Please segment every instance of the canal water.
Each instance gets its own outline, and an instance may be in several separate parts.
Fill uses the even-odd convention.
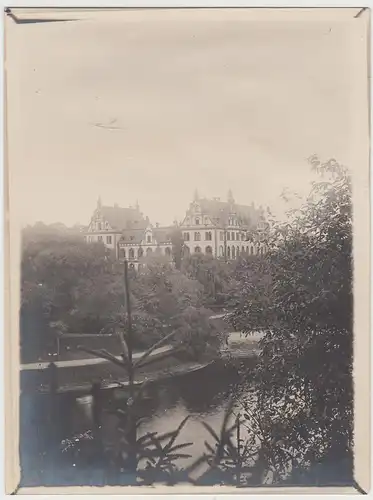
[[[230,399],[238,394],[252,390],[251,375],[255,369],[256,359],[252,358],[238,361],[217,361],[198,371],[161,381],[151,386],[143,405],[143,421],[139,429],[139,435],[149,432],[165,433],[176,429],[185,416],[189,418],[176,443],[189,442],[193,444],[184,451],[193,457],[181,460],[177,465],[181,467],[196,459],[205,451],[205,440],[214,445],[212,438],[201,422],[207,422],[215,431],[219,432]],[[21,459],[24,485],[50,484],[56,485],[79,484],[96,484],[99,467],[94,459],[94,450],[88,453],[91,457],[90,461],[81,462],[79,452],[84,448],[89,450],[89,440],[93,427],[92,397],[88,395],[79,398],[71,397],[64,400],[56,410],[56,423],[59,427],[59,442],[71,444],[70,449],[63,451],[63,446],[53,452],[50,449],[50,436],[43,434],[47,427],[40,417],[46,415],[45,396],[36,399],[24,398],[21,408]],[[102,422],[103,437],[106,445],[114,447],[119,444],[116,416],[106,412]],[[53,474],[46,475],[43,470],[51,466],[54,461]]]

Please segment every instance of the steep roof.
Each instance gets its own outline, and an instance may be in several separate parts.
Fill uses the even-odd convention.
[[[154,237],[158,244],[161,244],[170,242],[171,240],[172,227],[159,227],[157,228],[153,228],[153,231]]]
[[[124,242],[127,243],[140,244],[144,237],[144,229],[131,229],[127,230],[124,230],[120,239]]]
[[[252,227],[257,225],[262,215],[262,210],[255,208],[254,204],[249,206],[232,203],[226,201],[222,201],[218,199],[209,199],[203,198],[198,200],[199,206],[200,204],[202,214],[208,215],[212,220],[212,222],[218,224],[227,222],[230,215],[236,214],[241,224]]]
[[[112,207],[110,206],[104,206],[100,209],[103,216],[108,222],[113,229],[117,230],[122,231],[126,229],[146,229],[147,222],[142,213],[136,208],[125,208],[117,206]]]

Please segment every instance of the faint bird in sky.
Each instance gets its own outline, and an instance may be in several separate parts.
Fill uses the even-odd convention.
[[[95,127],[102,128],[109,130],[125,130],[121,127],[113,125],[116,123],[117,123],[117,119],[112,119],[108,124],[100,123],[95,123],[93,124]]]

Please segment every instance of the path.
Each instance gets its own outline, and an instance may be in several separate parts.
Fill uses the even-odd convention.
[[[102,358],[84,358],[82,359],[59,361],[53,361],[56,366],[60,368],[78,367],[102,364],[111,362]],[[256,342],[261,338],[262,334],[258,332],[248,336],[243,335],[241,332],[230,332],[228,335],[228,343],[248,343]],[[45,361],[43,362],[38,362],[23,364],[20,366],[21,371],[28,370],[42,370],[48,368],[52,361]],[[166,345],[153,351],[151,355],[152,357],[160,354],[172,351],[174,349],[171,345]],[[222,313],[210,316],[210,319],[222,319],[230,313]],[[133,360],[140,358],[146,351],[133,353]],[[116,359],[120,360],[122,356],[116,356]]]
[[[95,365],[105,363],[111,363],[107,360],[102,358],[86,358],[84,359],[73,360],[63,361],[55,361],[54,364],[58,367],[79,367],[84,366]],[[41,362],[25,364],[21,365],[21,370],[35,370],[46,369],[51,363],[51,361],[47,362]],[[173,347],[168,345],[169,346],[164,346],[154,350],[150,356],[154,356],[158,354],[165,353],[173,350]],[[134,360],[139,358],[147,351],[140,352],[134,353],[132,357]],[[121,356],[116,356],[116,359],[121,360]]]

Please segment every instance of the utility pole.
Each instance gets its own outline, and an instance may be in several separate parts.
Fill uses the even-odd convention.
[[[133,342],[132,321],[130,297],[130,293],[128,271],[128,262],[125,258],[124,263],[124,293],[125,305],[127,313],[127,329],[125,342],[127,346],[127,356],[128,354],[127,368],[129,387],[129,397],[127,401],[127,406],[128,430],[127,441],[129,446],[128,463],[129,470],[135,472],[137,468],[137,450],[136,452],[137,435],[136,418],[134,404],[135,391],[134,380],[134,370],[132,356],[133,358]]]
[[[128,262],[125,258],[124,263],[124,303],[126,308],[127,314],[127,330],[126,341],[128,352],[128,362],[129,360],[128,369],[129,383],[130,395],[133,399],[133,375],[133,365],[132,361],[133,349],[132,326],[132,320],[130,298],[129,280],[128,273]]]
[[[224,255],[225,263],[227,263],[227,233],[226,224],[224,224]]]

